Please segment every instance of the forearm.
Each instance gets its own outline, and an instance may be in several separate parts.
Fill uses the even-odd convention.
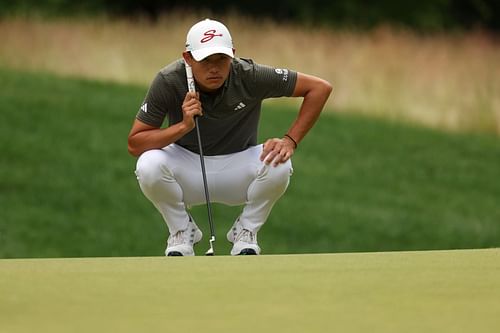
[[[160,149],[176,141],[189,132],[192,128],[188,128],[184,123],[178,123],[169,127],[161,129],[157,128],[140,131],[130,135],[128,139],[128,151],[134,156],[138,157],[147,150],[156,149]]]
[[[198,93],[192,92],[188,92],[182,105],[182,110],[183,118],[181,122],[172,125],[166,128],[161,129],[147,124],[137,119],[135,120],[128,138],[128,149],[129,153],[136,157],[148,150],[155,149],[161,149],[176,141],[195,128],[195,123],[194,116],[202,116],[202,111]]]
[[[298,116],[289,129],[287,133],[296,143],[300,142],[314,125],[323,109],[328,98],[333,88],[326,82],[324,83],[315,89],[309,90],[304,96],[303,102],[302,102]]]

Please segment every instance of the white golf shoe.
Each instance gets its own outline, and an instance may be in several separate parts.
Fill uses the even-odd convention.
[[[165,256],[195,256],[193,246],[197,243],[202,239],[202,232],[197,226],[191,218],[190,219],[187,229],[179,231],[175,235],[170,235],[167,241],[167,247],[165,251]]]
[[[261,250],[257,242],[257,234],[243,228],[241,224],[239,218],[237,220],[231,229],[227,234],[227,238],[232,244],[233,242],[233,247],[231,251],[231,255],[259,255]]]

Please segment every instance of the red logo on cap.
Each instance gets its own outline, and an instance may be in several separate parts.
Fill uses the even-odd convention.
[[[205,37],[199,42],[204,43],[205,43],[211,40],[215,37],[221,37],[224,35],[220,34],[216,34],[216,30],[209,30],[204,33],[204,35]]]

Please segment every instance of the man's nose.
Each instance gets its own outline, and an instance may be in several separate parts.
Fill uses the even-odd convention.
[[[209,72],[218,72],[219,70],[219,68],[215,62],[209,62],[208,64],[208,68]]]

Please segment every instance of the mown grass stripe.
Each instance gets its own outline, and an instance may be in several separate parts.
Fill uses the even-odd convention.
[[[349,115],[324,114],[293,156],[294,173],[287,193],[277,204],[259,236],[260,244],[266,254],[477,248],[500,246],[500,187],[495,180],[500,178],[500,138],[487,135],[449,134],[422,128]],[[140,191],[134,175],[135,161],[126,151],[126,137],[147,88],[59,77],[52,75],[0,70],[0,105],[2,117],[0,124],[0,192],[2,208],[0,214],[0,258],[42,257],[146,256],[163,254],[167,234],[164,221]],[[260,140],[285,133],[298,110],[277,104],[265,104],[260,131]],[[214,205],[214,217],[217,233],[216,252],[227,255],[231,247],[224,237],[242,208]],[[206,208],[200,207],[193,210],[194,218],[207,236]],[[207,250],[206,236],[197,250],[200,254]]]

